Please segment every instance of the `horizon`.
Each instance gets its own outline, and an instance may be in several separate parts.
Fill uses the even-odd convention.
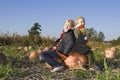
[[[30,0],[19,0],[21,1],[13,0],[1,0],[0,3],[0,12],[1,10],[0,17],[0,32],[4,32],[4,33],[8,31],[11,33],[15,33],[16,32],[21,35],[26,35],[28,34],[28,30],[37,22],[38,23],[41,25],[42,33],[43,36],[58,37],[62,31],[64,22],[67,19],[73,19],[75,22],[76,17],[81,16],[85,17],[86,23],[86,28],[93,28],[98,32],[100,31],[104,33],[105,37],[105,41],[116,39],[119,37],[120,37],[120,21],[120,12],[119,8],[120,6],[120,2],[119,0],[113,1],[108,0],[104,1],[104,0],[99,1],[93,0],[89,1],[85,0],[64,0],[58,1],[54,0],[50,1],[44,0],[38,0],[34,1]]]

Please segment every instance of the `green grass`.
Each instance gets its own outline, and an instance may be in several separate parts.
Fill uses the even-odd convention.
[[[76,77],[85,78],[83,79],[88,79],[94,75],[95,75],[95,79],[98,80],[120,80],[120,71],[113,71],[113,67],[112,66],[108,66],[108,64],[105,57],[102,54],[101,56],[101,52],[106,48],[110,46],[105,44],[100,45],[100,44],[101,43],[97,44],[98,49],[95,52],[94,50],[94,55],[96,63],[101,64],[103,64],[104,68],[104,71],[100,72],[100,73],[96,71],[94,71],[94,74],[88,71],[88,72],[80,70],[76,71],[73,68],[72,73],[72,74],[76,76]],[[26,66],[27,62],[26,61],[22,61],[21,57],[24,53],[24,52],[22,49],[21,51],[15,50],[18,48],[15,46],[2,46],[2,51],[7,57],[8,64],[6,65],[0,65],[0,79],[3,79],[9,76],[16,76],[16,75],[20,77],[22,77],[25,75],[20,71],[18,70],[19,66],[15,64],[21,63],[20,64],[22,63],[22,65],[25,64]],[[52,76],[47,74],[47,72],[46,74],[44,70],[42,74],[42,75],[47,76],[48,76],[48,79],[51,79]],[[120,56],[120,49],[117,49],[118,52],[118,56]],[[13,64],[12,66],[13,62],[15,62],[14,66]],[[47,45],[49,45],[48,42]],[[120,67],[119,65],[118,69]],[[44,46],[46,45],[45,43]],[[119,57],[118,58],[119,60]]]

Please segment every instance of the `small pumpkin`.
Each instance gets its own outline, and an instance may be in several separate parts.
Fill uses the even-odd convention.
[[[39,49],[37,50],[38,54],[42,53],[44,51],[41,49]]]
[[[47,63],[45,63],[45,67],[51,70],[53,68]]]
[[[110,59],[114,59],[116,54],[116,48],[114,47],[112,47],[105,50],[105,57]]]
[[[31,60],[35,60],[39,59],[39,54],[35,51],[31,51],[29,58]]]
[[[111,50],[115,52],[116,52],[116,48],[115,47],[111,47]]]
[[[26,45],[24,48],[24,52],[28,52],[28,47]]]

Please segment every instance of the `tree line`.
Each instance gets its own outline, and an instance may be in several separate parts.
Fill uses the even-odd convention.
[[[11,35],[10,36],[9,32],[2,34],[4,33],[0,33],[0,46],[2,44],[7,45],[16,44],[20,45],[18,44],[22,45],[20,44],[25,45],[40,45],[44,44],[45,45],[49,45],[53,43],[54,41],[54,39],[57,39],[55,37],[51,38],[49,36],[45,37],[41,35],[42,31],[41,26],[39,23],[34,23],[32,27],[28,30],[28,35],[23,36],[16,34],[18,33],[14,33]],[[104,33],[100,31],[98,32],[93,28],[86,28],[86,31],[89,41],[97,41],[101,42],[105,40],[105,38]],[[118,40],[119,41],[115,40],[112,41],[114,44],[119,42],[118,41],[120,42],[119,39],[120,41],[120,37]]]

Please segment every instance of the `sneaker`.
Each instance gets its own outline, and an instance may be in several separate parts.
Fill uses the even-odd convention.
[[[88,69],[91,71],[93,71],[100,70],[98,66],[96,64],[95,66]]]
[[[95,71],[95,69],[93,68],[89,68],[89,71]]]
[[[99,69],[99,68],[96,64],[95,67],[98,71]]]
[[[56,67],[52,70],[50,71],[52,72],[56,72],[60,71],[64,69],[64,66],[59,66],[57,67]]]

